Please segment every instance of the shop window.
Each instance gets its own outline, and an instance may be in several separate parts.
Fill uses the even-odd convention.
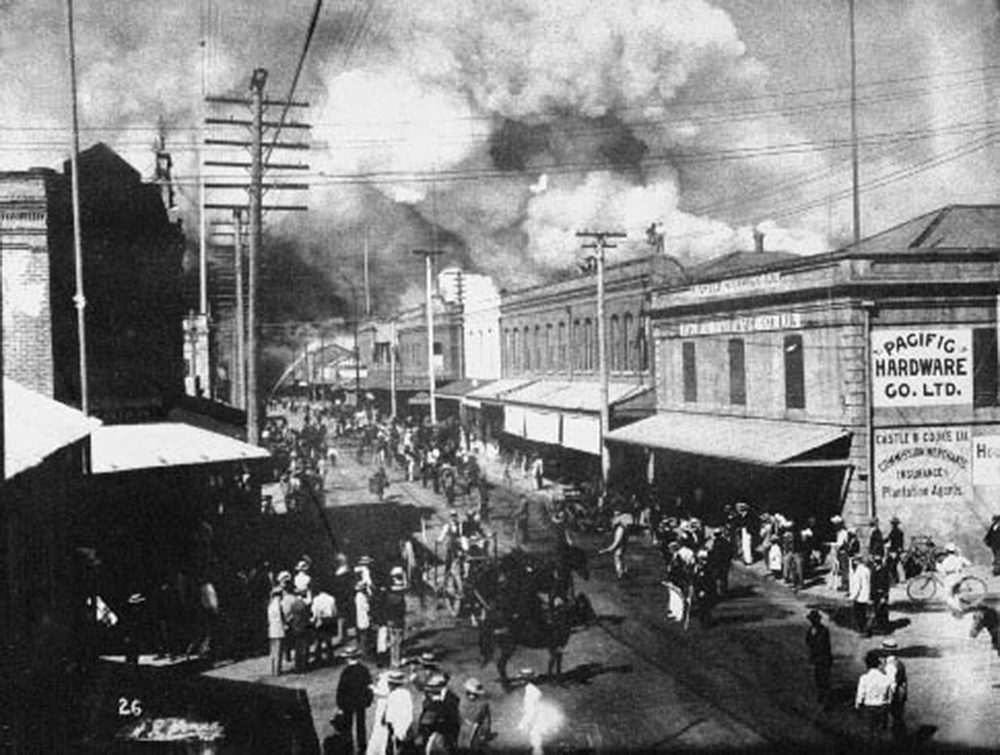
[[[743,339],[730,339],[728,342],[730,390],[730,403],[734,405],[746,406],[745,345]]]
[[[697,380],[695,343],[691,342],[683,342],[682,347],[683,377],[683,383],[684,401],[691,403],[697,402]]]
[[[804,358],[802,336],[795,335],[785,337],[784,342],[785,388],[786,409],[805,409]]]
[[[998,406],[998,366],[997,331],[993,328],[978,328],[973,330],[973,405],[977,407]]]

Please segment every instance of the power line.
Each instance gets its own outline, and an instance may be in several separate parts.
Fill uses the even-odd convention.
[[[272,141],[266,152],[263,160],[266,165],[273,150],[277,144],[281,131],[284,126],[288,112],[294,101],[294,96],[303,67],[318,21],[322,6],[322,0],[316,0],[309,24],[306,37],[289,90],[287,100],[283,107]]]

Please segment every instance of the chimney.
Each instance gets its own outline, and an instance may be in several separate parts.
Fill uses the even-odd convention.
[[[764,252],[764,233],[758,229],[754,229],[753,233],[755,249],[756,253],[760,253]]]

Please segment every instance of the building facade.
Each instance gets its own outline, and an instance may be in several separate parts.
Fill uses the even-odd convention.
[[[1000,206],[946,207],[863,241],[859,246],[811,257],[777,259],[713,269],[655,295],[652,311],[657,367],[657,415],[609,435],[610,443],[645,447],[655,455],[655,477],[662,490],[687,498],[699,487],[710,517],[724,504],[746,499],[761,509],[779,509],[800,518],[842,514],[849,525],[866,528],[873,516],[885,523],[896,515],[907,532],[959,543],[971,554],[983,549],[982,537],[993,513],[1000,513],[1000,411],[997,392],[997,299],[1000,256]]]
[[[595,476],[601,453],[600,406],[601,402],[601,376],[598,368],[597,279],[591,274],[513,292],[502,296],[500,322],[502,379],[470,394],[471,399],[480,400],[491,409],[483,411],[493,435],[501,426],[506,440],[523,446],[527,453],[545,455],[554,474],[563,465],[567,476]],[[652,395],[653,372],[649,354],[649,297],[656,288],[683,279],[683,269],[672,257],[659,255],[607,266],[605,276],[605,318],[611,428],[645,415],[652,406],[643,402]]]
[[[83,284],[88,394],[91,413],[111,422],[160,417],[184,393],[183,318],[185,309],[181,294],[183,237],[178,224],[170,219],[158,185],[144,182],[138,172],[102,143],[79,154]],[[4,301],[3,305],[4,359],[7,376],[60,402],[81,405],[81,388],[72,213],[70,198],[70,170],[67,162],[62,174],[49,170],[0,173],[0,246],[3,256]]]

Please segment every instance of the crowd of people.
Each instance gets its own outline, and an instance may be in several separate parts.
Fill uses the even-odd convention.
[[[296,673],[303,673],[320,664],[333,662],[339,649],[351,643],[380,667],[396,667],[400,665],[407,618],[405,596],[413,577],[415,565],[412,556],[412,543],[405,539],[400,542],[399,557],[390,564],[377,564],[370,556],[361,556],[352,567],[344,553],[336,554],[336,569],[327,580],[314,579],[311,559],[305,554],[296,564],[294,573],[286,570],[275,574],[267,608],[267,621],[272,676],[283,674],[286,663],[290,663]]]
[[[333,732],[323,742],[323,755],[392,755],[430,751],[477,752],[493,738],[492,712],[482,682],[474,677],[467,678],[462,685],[463,697],[453,692],[451,675],[441,665],[433,652],[427,651],[403,660],[398,667],[373,674],[362,658],[364,651],[356,644],[349,644],[340,653],[347,663],[340,675],[336,691],[337,712],[331,721]],[[368,728],[368,709],[374,705],[372,728]],[[414,701],[415,696],[420,702],[419,712]],[[439,740],[435,749],[434,738]]]

